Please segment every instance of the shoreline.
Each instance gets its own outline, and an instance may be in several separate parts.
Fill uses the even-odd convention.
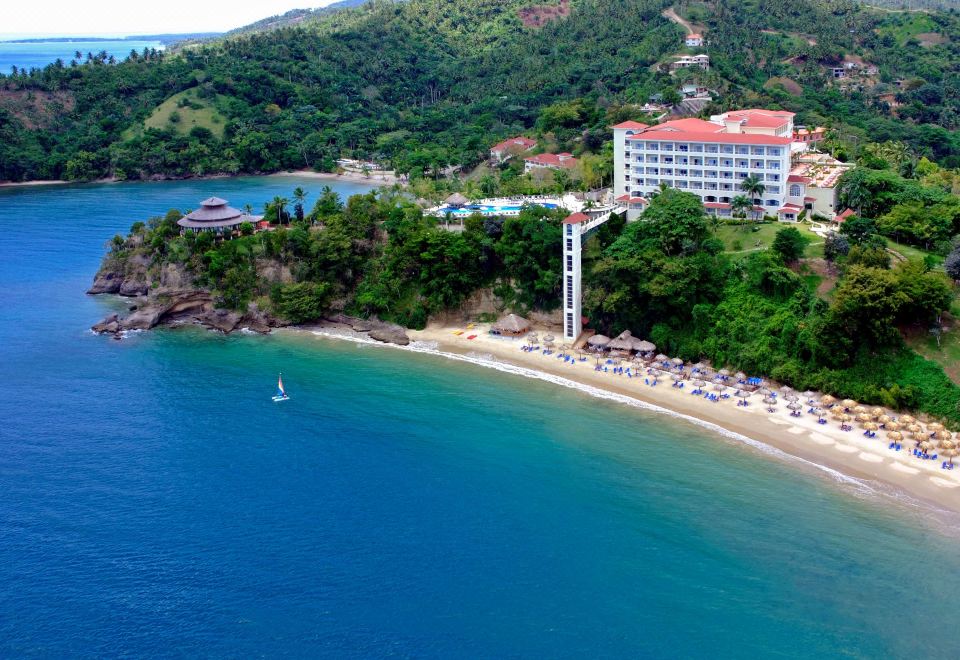
[[[383,185],[390,186],[398,184],[405,185],[398,177],[391,175],[372,175],[368,177],[362,174],[346,172],[342,174],[318,172],[310,170],[295,170],[269,173],[214,174],[201,176],[181,177],[169,177],[119,180],[112,177],[83,181],[53,180],[33,180],[21,182],[6,182],[0,181],[0,188],[9,188],[85,184],[104,184],[121,183],[205,180],[224,179],[246,177],[269,177],[273,176],[296,177],[334,181],[345,181],[353,183],[362,183],[374,186]]]
[[[520,351],[524,339],[489,336],[489,324],[478,324],[458,337],[454,332],[464,330],[464,326],[432,325],[421,331],[407,330],[412,346],[392,346],[399,349],[431,354],[544,381],[579,391],[584,394],[683,420],[775,459],[801,465],[826,477],[853,495],[886,496],[909,508],[919,509],[940,518],[951,518],[951,527],[956,527],[956,515],[960,513],[960,469],[948,471],[940,469],[941,461],[916,459],[910,452],[913,443],[905,440],[902,451],[889,450],[883,430],[874,438],[866,438],[859,429],[844,433],[833,420],[821,426],[811,414],[793,419],[781,405],[775,413],[768,413],[757,397],[747,408],[736,406],[734,398],[714,403],[662,382],[655,387],[646,386],[642,377],[629,379],[625,376],[595,371],[593,360],[572,365],[553,356]],[[291,326],[286,331],[343,340],[384,345],[337,325]]]

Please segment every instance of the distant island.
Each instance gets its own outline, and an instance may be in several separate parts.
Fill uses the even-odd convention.
[[[166,45],[176,42],[209,39],[217,37],[223,34],[218,32],[200,32],[198,33],[168,34],[134,35],[119,37],[86,37],[80,36],[58,37],[29,38],[0,40],[0,43],[14,44],[19,43],[88,43],[130,41],[158,41]]]

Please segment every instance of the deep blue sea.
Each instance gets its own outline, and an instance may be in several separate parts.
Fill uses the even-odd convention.
[[[753,658],[957,658],[960,646],[953,616],[960,608],[960,540],[911,510],[835,482],[827,474],[772,457],[696,426],[545,383],[433,356],[308,336],[223,336],[191,328],[141,333],[119,342],[90,334],[88,327],[122,302],[85,296],[106,240],[135,222],[214,194],[254,206],[303,184],[315,200],[322,182],[289,178],[244,179],[0,189],[0,545],[0,657],[204,657]],[[281,369],[292,400],[278,406],[269,400]],[[343,195],[363,188],[339,184]]]
[[[77,51],[81,52],[84,62],[88,53],[96,54],[104,50],[119,60],[124,60],[133,49],[140,53],[146,48],[163,49],[163,44],[158,41],[120,40],[103,41],[37,42],[22,43],[0,42],[0,73],[9,74],[12,66],[25,69],[42,68],[60,58],[67,67]]]

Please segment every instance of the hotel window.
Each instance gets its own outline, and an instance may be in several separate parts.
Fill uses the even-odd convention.
[[[635,159],[635,162],[639,163],[643,163],[644,161],[644,156],[642,155],[637,155]]]
[[[754,169],[764,169],[764,162],[762,161],[753,161],[752,165],[750,166]]]
[[[721,149],[721,153],[728,154],[733,154],[734,150],[732,146],[723,146]]]
[[[681,152],[688,152],[689,150],[689,145],[685,144],[678,144],[677,146],[677,150]]]
[[[677,163],[683,165],[687,165],[689,161],[689,159],[685,157],[684,157],[677,159]]]
[[[696,157],[692,159],[692,164],[695,165],[703,165],[703,159],[699,157]]]
[[[780,175],[778,174],[767,174],[766,177],[768,181],[779,181],[780,179]]]
[[[573,323],[573,314],[569,312],[566,316],[567,319],[568,337],[573,338],[573,330],[574,332]]]
[[[659,174],[659,169],[655,167],[647,167],[646,169],[646,173],[649,174]]]
[[[778,201],[775,199],[770,199],[766,200],[766,206],[778,206]]]
[[[674,158],[671,156],[664,156],[662,160],[663,163],[670,164],[674,163]]]
[[[747,173],[743,172],[738,172],[737,174],[737,178],[742,179],[746,179],[748,175]]]
[[[704,150],[704,146],[701,144],[695,144],[691,145],[691,151],[697,153],[702,153]]]
[[[652,163],[658,163],[659,161],[659,156],[655,155],[652,155],[647,158],[647,162]]]
[[[708,178],[717,178],[717,171],[706,171],[704,175]]]
[[[567,270],[573,271],[573,258],[572,254],[568,254],[566,258],[567,266]]]
[[[661,168],[660,174],[669,175],[673,175],[674,171],[673,168]]]
[[[573,248],[573,240],[568,238],[566,241],[566,249],[570,252]],[[570,233],[568,230],[568,234]]]
[[[782,153],[781,152],[780,148],[773,147],[769,147],[767,150],[767,155],[774,156],[778,156]]]
[[[572,234],[572,225],[568,224],[566,227],[566,234],[569,236],[573,235]]]
[[[691,188],[696,189],[702,189],[703,187],[703,183],[699,181],[692,181],[691,184]]]
[[[739,168],[748,168],[748,160],[738,159],[736,162],[736,167]]]
[[[718,147],[715,145],[707,145],[706,148],[706,152],[709,153],[718,153]]]
[[[764,155],[764,148],[762,147],[753,147],[751,151],[752,155]]]
[[[733,161],[729,159],[725,159],[721,160],[721,166],[724,167],[732,167],[733,165]]]
[[[701,170],[691,170],[691,176],[698,177],[703,177],[703,171]]]
[[[706,165],[711,166],[717,166],[718,160],[715,158],[707,158],[706,161]]]
[[[777,170],[780,169],[780,165],[779,161],[768,161],[767,164],[767,168],[769,169],[773,169]]]
[[[627,139],[624,140],[624,144],[628,149],[631,145],[631,140]]]
[[[661,143],[661,150],[664,151],[673,151],[674,147],[672,143]]]
[[[658,143],[654,142],[650,142],[648,143],[647,144],[647,149],[650,150],[658,150]]]
[[[736,149],[736,153],[739,154],[749,154],[749,148],[745,146],[738,146]]]
[[[678,169],[676,174],[683,176],[688,176],[689,174],[687,169]]]
[[[649,177],[646,181],[646,185],[649,186],[655,186],[659,184],[658,179],[650,178]]]
[[[799,197],[801,194],[801,186],[798,184],[792,184],[789,189],[789,195],[792,197]]]
[[[676,187],[679,188],[683,189],[688,188],[688,182],[685,180],[677,180],[676,183]]]

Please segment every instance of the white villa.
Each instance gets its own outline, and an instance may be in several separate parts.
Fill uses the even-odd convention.
[[[677,56],[675,60],[669,64],[671,71],[686,68],[699,68],[703,70],[708,70],[710,66],[710,60],[709,55],[702,54],[696,55],[685,55]]]
[[[794,157],[793,166],[787,179],[787,203],[801,207],[811,214],[815,214],[834,220],[837,201],[836,186],[841,176],[854,165],[848,163],[844,163],[826,154],[811,152],[803,152]]]
[[[525,167],[524,171],[527,173],[537,169],[545,169],[558,170],[571,169],[577,166],[579,161],[571,154],[565,152],[557,154],[540,154],[525,158]]]
[[[685,46],[690,47],[702,47],[704,44],[704,40],[702,35],[698,33],[691,33],[685,36]]]
[[[693,118],[674,120],[652,126],[628,121],[612,127],[614,132],[614,197],[628,208],[628,219],[633,220],[642,212],[648,197],[662,184],[691,192],[700,196],[708,213],[730,218],[732,214],[731,199],[743,193],[740,183],[749,176],[756,176],[765,186],[764,194],[753,199],[755,212],[775,216],[784,221],[796,221],[805,207],[806,190],[796,197],[788,195],[787,178],[791,171],[791,153],[805,151],[807,144],[793,142],[793,113],[785,111],[749,109],[712,116],[710,121]],[[832,218],[832,210],[825,215]]]

